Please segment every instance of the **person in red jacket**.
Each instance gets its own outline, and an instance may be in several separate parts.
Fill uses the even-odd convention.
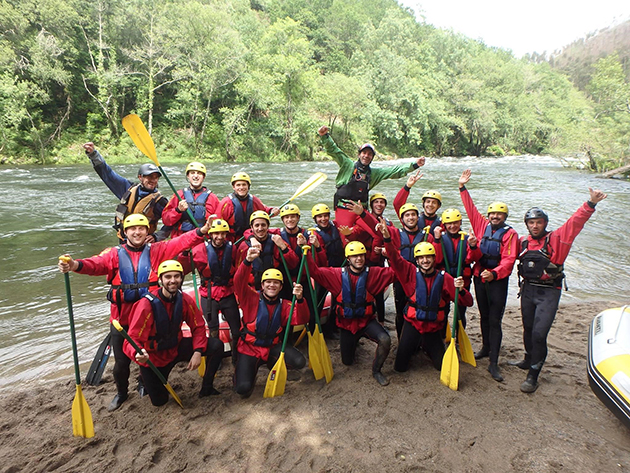
[[[251,396],[255,386],[255,380],[259,367],[265,362],[270,370],[280,357],[282,341],[281,335],[288,325],[292,300],[280,299],[280,293],[283,283],[282,273],[276,269],[267,269],[262,276],[262,291],[257,291],[248,284],[252,269],[252,264],[260,254],[260,248],[254,246],[248,249],[246,257],[234,276],[235,291],[243,313],[241,334],[237,346],[238,354],[234,377],[235,391],[245,398]],[[293,292],[296,302],[290,325],[300,325],[308,322],[309,314],[303,299],[303,287],[299,284],[294,284]],[[293,346],[287,345],[285,352],[285,359],[288,368],[301,369],[307,364],[303,354]]]
[[[192,251],[195,266],[199,272],[202,282],[199,291],[202,311],[208,323],[210,338],[217,338],[219,329],[219,312],[222,313],[230,328],[232,343],[232,359],[234,364],[236,357],[236,344],[240,331],[240,315],[237,302],[234,294],[233,277],[236,270],[237,252],[232,242],[226,241],[229,234],[229,226],[224,220],[216,219],[212,223],[208,233],[210,238],[203,243],[194,247]]]
[[[393,282],[396,276],[393,270],[387,267],[374,267],[368,268],[366,264],[366,250],[364,245],[356,240],[347,244],[345,248],[345,255],[348,261],[348,266],[344,268],[320,268],[312,258],[307,259],[311,276],[319,284],[327,288],[337,300],[337,325],[340,330],[340,344],[341,358],[344,365],[353,365],[358,341],[363,337],[378,343],[372,368],[372,375],[380,385],[385,386],[389,384],[388,379],[382,374],[382,368],[391,348],[391,339],[389,334],[375,318],[374,299],[376,294],[381,293]]]
[[[462,215],[460,211],[456,209],[447,209],[442,214],[441,219],[444,230],[440,227],[434,228],[434,242],[436,246],[438,259],[436,260],[442,262],[437,264],[437,269],[446,269],[447,273],[456,278],[457,274],[460,252]],[[480,259],[482,255],[478,245],[478,241],[474,234],[465,234],[463,247],[465,252],[462,263],[462,274],[464,281],[464,286],[469,292],[472,281],[472,270],[471,265]],[[458,320],[461,320],[463,328],[466,328],[466,311],[467,307],[464,305],[458,305]],[[439,256],[443,256],[440,260]]]
[[[258,256],[252,264],[252,270],[250,274],[250,285],[259,291],[261,288],[261,279],[262,275],[267,269],[274,268],[278,269],[283,267],[282,260],[283,256],[290,270],[299,266],[299,259],[295,253],[279,234],[280,229],[273,229],[274,233],[270,233],[270,219],[268,214],[263,211],[254,211],[250,218],[250,224],[251,230],[247,230],[244,234],[244,239],[239,245],[237,249],[237,267],[244,261],[250,247],[257,247],[260,251]]]
[[[383,222],[378,226],[384,238],[392,269],[394,269],[407,297],[407,302],[404,312],[404,320],[394,367],[397,372],[408,371],[410,360],[419,345],[427,353],[436,369],[440,371],[445,351],[442,333],[445,327],[450,304],[455,298],[455,288],[461,289],[457,303],[469,307],[473,302],[472,295],[464,287],[463,277],[455,278],[444,271],[436,270],[436,253],[434,245],[428,242],[420,242],[413,249],[415,264],[403,259],[392,242],[387,225]]]
[[[158,268],[158,279],[161,287],[151,291],[134,304],[130,316],[128,335],[141,349],[143,353],[137,353],[131,344],[125,340],[123,347],[124,353],[139,365],[145,388],[154,406],[160,406],[168,403],[169,393],[159,378],[146,363],[150,360],[166,380],[175,365],[179,362],[188,362],[187,370],[196,370],[200,365],[202,356],[208,357],[199,397],[221,394],[213,386],[213,380],[222,358],[223,344],[220,340],[213,338],[207,339],[204,319],[193,298],[181,292],[184,275],[182,265],[177,260],[168,260],[161,263]],[[182,321],[187,324],[191,332],[191,337],[184,338],[181,331]]]
[[[518,236],[515,230],[505,223],[508,216],[508,206],[502,202],[494,202],[488,206],[487,219],[482,215],[475,206],[472,199],[465,186],[472,174],[470,170],[464,170],[459,180],[460,196],[462,200],[474,233],[477,238],[481,237],[480,243],[481,257],[473,266],[473,279],[477,304],[479,310],[483,344],[482,348],[474,354],[477,360],[489,356],[490,361],[488,370],[493,378],[499,382],[503,380],[498,364],[498,360],[502,337],[502,320],[507,299],[509,275],[511,275],[518,252]]]
[[[77,260],[70,258],[67,262],[59,261],[59,270],[65,273],[69,271],[96,276],[107,275],[107,281],[111,286],[107,297],[110,302],[110,321],[117,320],[126,330],[129,325],[129,316],[133,304],[146,294],[151,286],[157,286],[157,268],[162,261],[173,258],[183,250],[202,242],[210,227],[210,218],[201,229],[186,233],[175,239],[154,243],[146,243],[149,236],[149,221],[143,214],[132,214],[125,218],[123,226],[127,242],[113,248],[108,248],[96,256]],[[124,337],[111,325],[111,341],[115,361],[113,373],[118,392],[107,409],[111,411],[118,409],[128,397],[128,389],[131,360],[125,355],[122,348]]]
[[[524,219],[529,235],[521,239],[521,252],[519,256],[518,272],[521,279],[520,289],[525,358],[515,366],[528,371],[526,379],[521,385],[520,390],[525,393],[534,393],[538,386],[538,377],[547,356],[547,337],[556,314],[561,296],[562,282],[564,277],[563,266],[573,242],[595,210],[595,205],[607,197],[602,191],[589,188],[590,198],[557,230],[547,231],[549,219],[547,213],[536,207],[529,209],[526,213]]]
[[[236,172],[231,179],[231,184],[233,188],[233,192],[222,199],[219,205],[220,218],[226,221],[230,227],[231,231],[230,240],[237,241],[242,237],[244,232],[249,228],[250,218],[253,212],[258,211],[265,211],[269,216],[273,217],[279,213],[278,207],[266,207],[259,198],[250,194],[251,180],[248,174],[244,172]]]
[[[206,175],[206,167],[202,163],[196,162],[190,162],[186,168],[186,177],[190,186],[177,192],[179,199],[174,194],[162,212],[162,220],[164,224],[172,227],[171,236],[173,238],[203,225],[209,215],[211,215],[218,211],[219,203],[217,196],[203,185]],[[189,208],[196,221],[197,225],[190,220],[187,210]]]
[[[442,204],[442,196],[438,191],[432,190],[427,190],[422,197],[422,206],[423,210],[418,217],[418,226],[423,230],[426,226],[430,226],[430,233],[432,234],[435,228],[441,225],[441,221],[437,213]],[[413,186],[422,176],[419,171],[408,177],[406,184],[401,189],[395,197],[393,205],[397,214],[400,214],[400,210],[407,202],[410,191]]]

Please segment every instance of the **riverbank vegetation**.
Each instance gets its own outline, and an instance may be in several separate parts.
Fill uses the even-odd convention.
[[[627,158],[630,114],[623,115],[619,100],[628,97],[628,80],[612,58],[600,65],[584,92],[575,87],[567,76],[544,62],[515,58],[510,52],[488,47],[477,41],[417,21],[412,11],[400,7],[395,0],[230,0],[94,0],[48,0],[41,2],[6,0],[0,3],[0,160],[5,163],[27,162],[46,163],[83,160],[79,143],[91,140],[109,156],[137,154],[122,128],[120,118],[129,113],[139,113],[154,137],[161,159],[248,160],[317,159],[316,129],[323,124],[330,125],[338,144],[350,151],[358,143],[371,139],[385,155],[467,155],[582,152],[594,157],[595,166],[615,166],[598,160],[597,155],[622,161]]]

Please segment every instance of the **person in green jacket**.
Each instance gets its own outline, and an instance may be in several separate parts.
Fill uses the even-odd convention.
[[[402,165],[379,168],[371,168],[371,163],[376,153],[373,145],[367,143],[359,147],[358,158],[355,162],[350,158],[338,147],[330,136],[328,126],[322,126],[318,131],[322,144],[329,155],[336,161],[340,168],[335,181],[337,189],[334,196],[335,222],[337,226],[353,227],[358,217],[352,210],[352,201],[359,202],[367,209],[369,191],[385,179],[392,179],[404,177],[410,172],[424,165],[425,161],[424,157],[417,158],[415,162],[408,165]]]

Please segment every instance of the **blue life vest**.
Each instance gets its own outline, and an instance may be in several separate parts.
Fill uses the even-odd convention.
[[[443,233],[441,241],[442,247],[448,263],[449,274],[455,278],[457,275],[458,264],[461,251],[467,248],[468,235],[465,235],[463,243],[460,240],[459,233],[457,236],[457,241],[460,241],[456,252],[454,246],[454,241],[448,233]],[[467,254],[463,254],[463,259],[465,260]]]
[[[185,200],[188,204],[190,210],[198,224],[199,228],[204,225],[206,218],[206,211],[205,206],[208,198],[211,192],[204,187],[202,191],[196,194],[194,194],[190,188],[183,189],[183,192]],[[182,232],[187,232],[197,228],[191,221],[188,212],[184,212],[181,227]]]
[[[420,213],[418,217],[418,227],[422,230],[427,226],[426,219],[426,215],[425,217],[424,213]],[[430,233],[433,234],[434,229],[439,226],[441,225],[441,219],[436,216],[434,220],[429,224],[430,226]]]
[[[262,274],[268,269],[275,267],[274,254],[275,244],[269,235],[266,240],[262,245],[262,249],[260,254],[252,263],[252,273],[254,277],[256,287],[260,287]],[[248,239],[245,240],[247,246],[251,248],[251,241]]]
[[[318,227],[317,231],[324,241],[324,246],[328,260],[328,265],[331,267],[341,267],[345,258],[343,244],[338,229],[333,224],[329,224],[329,227],[325,229]],[[326,230],[330,229],[330,231]]]
[[[229,196],[233,204],[234,210],[234,223],[232,227],[236,235],[241,236],[246,229],[249,228],[249,220],[253,211],[253,198],[251,194],[248,194],[247,199],[246,211],[244,212],[241,202],[235,194],[236,193],[231,193]]]
[[[486,227],[484,234],[480,242],[479,247],[482,253],[482,257],[479,261],[482,266],[489,269],[495,268],[499,264],[501,257],[501,251],[502,239],[504,235],[511,227],[507,225],[505,225],[494,232],[492,232],[492,228],[489,223]]]
[[[410,243],[404,244],[403,241],[409,241],[409,235],[406,231],[402,229],[398,229],[400,235],[401,245],[399,249],[401,254],[401,257],[407,261],[415,264],[415,259],[413,255],[413,250],[417,244],[423,241],[424,235],[423,231],[418,231]]]
[[[307,231],[303,229],[299,228],[297,233],[293,235],[289,236],[284,227],[281,231],[280,235],[284,241],[288,244],[290,251],[293,251],[297,256],[300,262],[303,254],[300,246],[296,244],[295,248],[292,247],[290,239],[296,239],[298,234],[302,233],[307,240],[308,241],[309,236]],[[296,278],[299,271],[299,265],[294,268],[289,270],[291,279]]]
[[[146,244],[141,253],[137,268],[134,268],[131,257],[123,245],[117,246],[118,260],[118,272],[110,282],[111,286],[107,296],[109,301],[118,304],[135,302],[148,293],[149,286],[157,286],[157,276],[152,277],[152,271],[150,253],[151,244]]]
[[[281,320],[282,308],[282,299],[278,299],[274,304],[275,308],[270,321],[268,303],[261,294],[259,301],[256,318],[256,320],[248,324],[244,324],[241,335],[245,342],[253,344],[255,346],[270,347],[279,341],[279,337],[282,332]]]
[[[373,315],[374,311],[374,298],[367,290],[367,282],[369,271],[368,266],[363,270],[358,277],[357,283],[353,292],[352,290],[350,276],[348,269],[344,267],[341,272],[342,284],[342,290],[337,298],[340,315],[347,319],[360,318]]]
[[[179,342],[179,337],[183,316],[183,296],[180,290],[175,296],[172,318],[170,317],[162,300],[157,296],[151,293],[146,294],[144,297],[148,299],[151,304],[156,332],[155,336],[149,337],[150,350],[166,350],[177,346]]]
[[[232,260],[233,245],[230,241],[225,244],[222,260],[219,261],[216,249],[214,247],[211,242],[207,241],[205,243],[209,268],[211,273],[209,280],[214,286],[225,286],[229,285]]]
[[[414,317],[414,311],[416,320],[429,322],[436,321],[438,317],[438,312],[446,308],[440,306],[442,289],[444,280],[444,270],[437,273],[431,289],[430,294],[428,294],[427,285],[423,274],[420,270],[416,270],[416,291],[408,301],[405,307],[405,314]]]

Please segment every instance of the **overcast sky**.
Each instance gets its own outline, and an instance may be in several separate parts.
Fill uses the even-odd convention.
[[[423,15],[428,23],[441,28],[451,29],[474,39],[481,39],[486,45],[499,47],[512,50],[517,57],[533,52],[552,52],[590,33],[615,23],[630,19],[630,0],[601,0],[585,2],[578,0],[530,0],[526,1],[494,0],[398,0],[402,5],[410,7],[418,14]]]

